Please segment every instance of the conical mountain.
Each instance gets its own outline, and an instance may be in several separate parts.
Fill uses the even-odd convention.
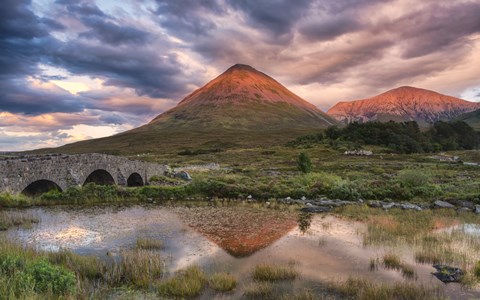
[[[236,64],[216,78],[187,96],[173,108],[161,114],[145,125],[135,129],[109,137],[84,141],[62,146],[54,151],[71,152],[140,153],[147,152],[168,152],[188,149],[208,151],[243,145],[259,146],[283,143],[297,136],[316,131],[321,128],[325,128],[336,123],[335,120],[311,104],[293,93],[269,76],[246,65]]]
[[[271,77],[247,65],[236,64],[216,78],[183,99],[177,106],[155,118],[150,124],[166,128],[208,128],[212,129],[219,128],[259,130],[307,128],[320,128],[335,124],[334,120],[310,103],[297,96]]]
[[[460,115],[480,108],[480,103],[476,103],[445,95],[429,90],[406,86],[404,86],[386,92],[371,98],[347,102],[339,102],[326,113],[340,121],[347,122],[359,121],[363,122],[370,121],[416,121],[421,125],[425,126],[436,121],[443,120],[451,120]]]

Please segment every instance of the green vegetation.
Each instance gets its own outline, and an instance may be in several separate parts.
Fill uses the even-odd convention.
[[[297,163],[298,167],[299,170],[303,173],[310,173],[312,170],[312,165],[310,157],[304,152],[301,152],[298,157]]]
[[[76,285],[77,281],[74,272],[62,266],[50,263],[45,256],[37,256],[35,252],[31,251],[24,251],[20,248],[2,240],[0,244],[0,295],[9,299],[33,298],[38,295],[44,298],[60,298],[75,294],[77,289]]]
[[[229,274],[225,273],[216,273],[212,275],[211,275],[208,281],[210,288],[211,288],[216,291],[222,292],[226,292],[231,291],[236,288],[237,282],[235,278],[235,277]]]
[[[256,266],[253,272],[252,276],[254,280],[261,281],[268,281],[289,280],[293,280],[298,276],[298,272],[291,265],[287,266],[276,265],[272,264],[261,264]]]
[[[458,121],[449,123],[441,121],[435,122],[431,128],[424,132],[420,131],[418,124],[414,121],[399,123],[391,121],[386,123],[378,122],[356,123],[350,123],[345,128],[332,127],[328,128],[325,133],[326,137],[332,141],[346,141],[354,145],[377,145],[386,147],[397,153],[416,153],[446,151],[461,149],[467,150],[477,148],[480,143],[480,136],[476,133],[474,129],[464,122]]]

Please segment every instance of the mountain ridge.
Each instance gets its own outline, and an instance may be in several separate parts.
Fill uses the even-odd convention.
[[[471,102],[451,96],[441,94],[434,91],[408,86],[402,86],[369,98],[351,101],[340,101],[326,112],[339,121],[346,123],[356,121],[364,122],[371,121],[416,121],[421,125],[426,125],[441,120],[451,120],[460,115],[474,110],[480,108],[480,103]]]

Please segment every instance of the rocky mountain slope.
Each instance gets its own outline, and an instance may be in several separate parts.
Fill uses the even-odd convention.
[[[63,146],[55,150],[62,152],[86,152],[131,153],[174,151],[171,149],[199,149],[204,152],[244,144],[249,144],[257,146],[283,143],[294,137],[336,124],[335,120],[311,104],[293,93],[271,77],[249,66],[236,64],[222,74],[186,97],[173,108],[161,114],[145,125],[129,131],[109,137],[79,142]]]
[[[429,90],[406,86],[404,86],[386,92],[371,98],[347,102],[340,102],[331,108],[327,113],[339,121],[346,122],[346,123],[356,121],[364,122],[369,121],[409,121],[416,120],[422,127],[439,120],[451,120],[460,115],[480,108],[480,103],[476,103],[445,95]]]
[[[320,128],[335,124],[334,120],[310,103],[304,100],[267,75],[249,66],[237,64],[233,66],[216,78],[183,99],[177,106],[155,118],[148,126],[159,126],[163,128],[177,127],[214,129],[219,127],[257,130],[261,129],[302,128]]]

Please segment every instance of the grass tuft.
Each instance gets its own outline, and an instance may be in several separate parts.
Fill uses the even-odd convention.
[[[232,291],[236,287],[237,283],[235,277],[229,274],[223,273],[216,273],[212,275],[211,275],[208,281],[210,288],[214,289],[215,291],[224,292]]]
[[[152,250],[160,250],[164,248],[164,245],[162,241],[157,239],[147,238],[138,238],[136,242],[136,247],[137,249]]]
[[[201,269],[197,266],[192,266],[184,270],[177,272],[175,276],[159,284],[158,290],[161,295],[173,297],[187,298],[191,298],[199,296],[205,285],[206,281],[205,275]]]
[[[283,266],[271,264],[260,264],[255,267],[253,274],[253,279],[259,281],[269,281],[290,280],[294,280],[298,276],[298,272],[291,266]]]
[[[244,289],[243,296],[247,299],[270,299],[273,297],[273,293],[274,293],[272,284],[267,282],[256,282],[248,285],[244,287]]]

